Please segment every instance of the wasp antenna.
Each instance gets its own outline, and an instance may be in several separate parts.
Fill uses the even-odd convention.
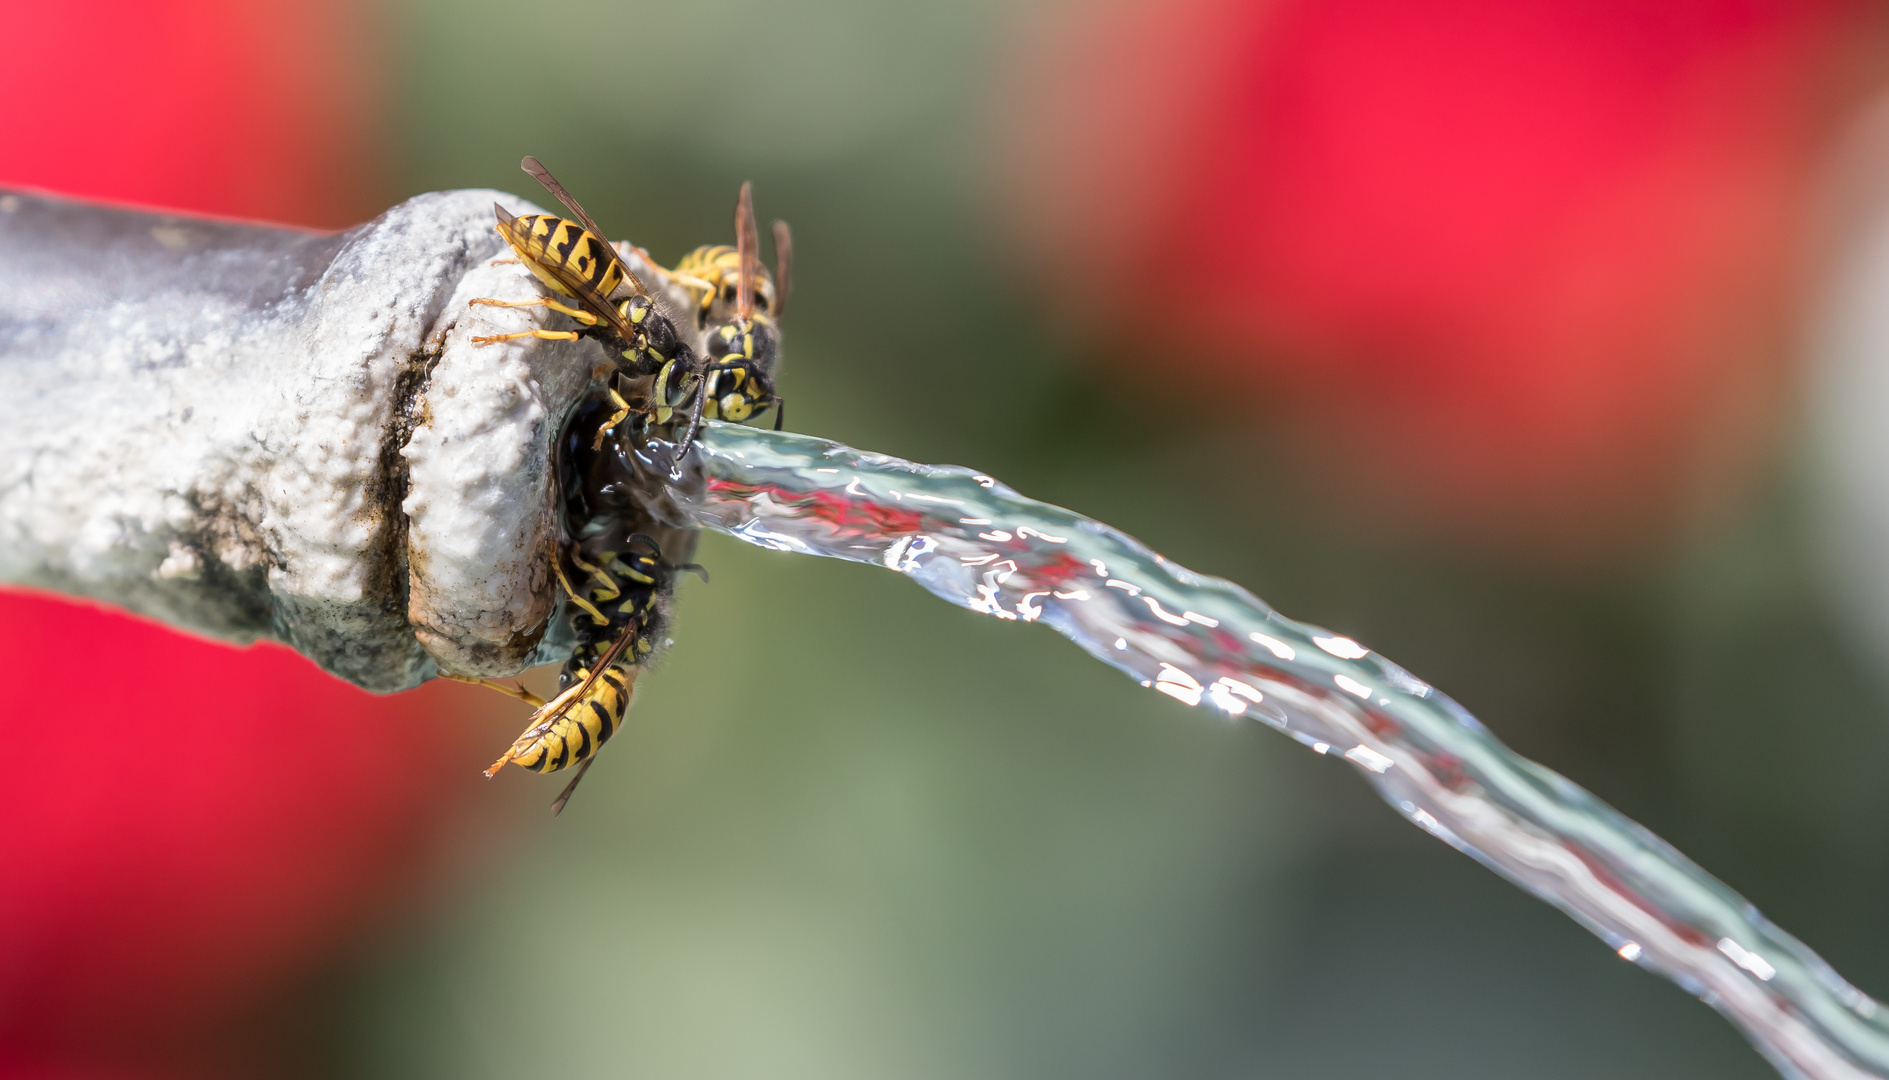
[[[758,274],[758,235],[753,208],[751,182],[744,182],[741,187],[736,210],[737,241],[739,262],[737,315],[744,321],[751,317],[753,309],[754,282]]]
[[[692,562],[678,565],[675,569],[677,573],[688,572],[696,573],[706,585],[710,580],[708,570],[700,564]]]
[[[681,439],[677,445],[676,460],[678,469],[682,458],[686,456],[698,433],[703,419],[707,397],[707,380],[709,376],[705,373],[700,376],[695,391],[695,396],[689,422]]]
[[[793,245],[791,230],[787,222],[777,219],[771,224],[776,260],[775,291],[775,308],[773,314],[777,324],[783,318],[789,295],[792,291]]]

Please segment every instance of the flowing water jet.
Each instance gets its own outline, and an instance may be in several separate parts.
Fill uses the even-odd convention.
[[[1627,960],[1679,984],[1727,1016],[1787,1077],[1889,1077],[1889,1027],[1877,1002],[1852,986],[1805,945],[1767,920],[1754,906],[1656,836],[1560,775],[1508,749],[1462,707],[1407,671],[1349,638],[1283,617],[1243,588],[1178,566],[1115,528],[1021,495],[991,477],[964,468],[916,464],[807,436],[713,424],[699,442],[692,522],[772,550],[873,564],[906,575],[948,602],[1006,621],[1046,624],[1138,683],[1190,706],[1266,723],[1319,753],[1344,757],[1403,817],[1576,919]]]

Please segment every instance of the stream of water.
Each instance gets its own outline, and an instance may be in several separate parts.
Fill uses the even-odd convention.
[[[1729,1017],[1786,1077],[1889,1077],[1889,1026],[1878,1003],[1849,984],[1813,952],[1671,846],[1564,777],[1511,751],[1457,703],[1360,643],[1284,617],[1232,582],[1193,573],[1105,524],[1019,494],[994,479],[963,468],[916,464],[811,437],[712,423],[698,445],[705,496],[687,510],[698,524],[769,549],[869,563],[906,575],[947,601],[1002,620],[1047,625],[1142,685],[1187,705],[1265,723],[1319,753],[1344,757],[1406,819],[1570,915],[1630,962],[1671,979]]]

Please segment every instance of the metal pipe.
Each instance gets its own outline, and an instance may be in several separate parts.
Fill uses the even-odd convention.
[[[531,662],[556,600],[543,555],[552,535],[551,445],[563,417],[590,386],[597,345],[533,340],[478,349],[469,337],[530,327],[535,312],[466,305],[474,295],[523,300],[538,294],[519,267],[489,265],[504,246],[491,227],[494,199],[516,212],[538,212],[530,202],[494,191],[423,194],[348,232],[331,234],[108,207],[18,191],[0,193],[0,581],[95,598],[223,641],[285,641],[337,675],[378,692],[413,687],[438,668],[485,676],[515,673]]]

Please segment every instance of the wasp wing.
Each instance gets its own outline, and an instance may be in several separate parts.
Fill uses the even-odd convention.
[[[777,325],[781,322],[792,289],[793,245],[791,229],[785,220],[776,220],[771,224],[776,256],[775,295],[775,308],[773,315]]]
[[[597,755],[594,753],[581,762],[575,775],[552,803],[553,816],[559,816],[574,793],[579,783],[583,779],[589,768],[597,759]]]
[[[738,249],[737,312],[742,321],[751,318],[753,309],[754,284],[758,274],[758,236],[752,202],[752,184],[745,181],[740,190],[736,211],[737,239]]]
[[[578,221],[601,238],[604,234],[595,222],[545,166],[533,156],[527,155],[521,160],[521,168],[535,179],[574,213]]]
[[[528,154],[521,160],[521,168],[535,179],[576,216],[577,220],[606,246],[611,246],[606,234],[567,190],[538,159]],[[637,293],[646,295],[647,291],[640,279],[629,269],[628,264],[619,258],[625,277]]]
[[[533,269],[553,279],[585,308],[605,323],[626,342],[634,341],[636,331],[618,309],[592,285],[590,279],[571,270],[568,265],[560,266],[543,259],[533,258],[528,254],[526,241],[516,219],[495,202],[494,207],[499,223],[499,231],[522,259],[529,259]],[[601,262],[608,260],[620,266],[625,277],[640,286],[608,241],[593,233],[596,250],[592,254]]]
[[[563,691],[533,715],[539,718],[514,743],[507,753],[486,770],[485,775],[491,777],[521,753],[519,748],[544,737],[590,689],[618,658],[636,635],[637,627],[630,626],[599,662],[591,668],[588,676],[580,683]]]

